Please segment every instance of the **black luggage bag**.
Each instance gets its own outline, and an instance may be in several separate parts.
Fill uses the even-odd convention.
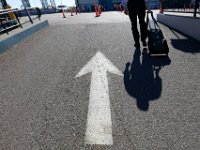
[[[168,55],[169,51],[169,47],[168,47],[166,39],[165,39],[161,30],[158,24],[153,15],[153,12],[151,11],[147,11],[147,25],[149,26],[148,37],[148,47],[150,56],[152,54],[164,54]],[[151,28],[151,24],[149,20],[149,14],[151,14],[151,18],[152,18],[155,29]]]

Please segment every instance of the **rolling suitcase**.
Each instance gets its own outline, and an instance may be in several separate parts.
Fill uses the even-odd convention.
[[[151,11],[147,11],[147,25],[149,26],[148,37],[148,47],[150,56],[152,54],[164,54],[168,55],[169,51],[169,47],[168,47],[166,39],[165,39],[161,30],[158,24],[153,15],[153,12]],[[153,21],[154,27],[155,27],[154,30],[151,26],[151,24],[149,20],[149,14],[150,14]]]

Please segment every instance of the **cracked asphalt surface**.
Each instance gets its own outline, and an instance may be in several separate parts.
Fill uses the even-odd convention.
[[[0,149],[5,150],[107,150],[200,150],[200,90],[200,44],[162,25],[161,26],[170,48],[169,57],[149,57],[147,51],[142,48],[139,52],[134,49],[134,45],[129,18],[123,14],[118,12],[106,12],[96,19],[93,14],[82,14],[65,19],[61,18],[61,14],[56,14],[51,17],[48,15],[42,17],[49,19],[50,26],[34,34],[4,53],[0,55]],[[125,75],[122,77],[108,73],[109,90],[111,109],[113,142],[113,146],[93,145],[85,145],[85,136],[91,77],[91,73],[76,79],[74,78],[80,70],[99,50]]]

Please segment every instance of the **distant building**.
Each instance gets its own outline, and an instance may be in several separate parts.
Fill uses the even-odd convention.
[[[40,0],[42,5],[43,10],[44,9],[47,9],[48,7],[48,1],[46,0]]]
[[[94,5],[96,5],[101,4],[105,9],[106,10],[111,11],[109,10],[114,10],[114,5],[119,5],[121,2],[124,6],[126,4],[128,0],[75,0],[76,6],[80,8],[81,10],[90,11],[94,11]],[[160,0],[145,0],[147,8],[156,9],[154,8],[159,8]]]
[[[80,8],[83,11],[94,11],[94,5],[96,5],[101,4],[105,9],[106,10],[111,11],[109,10],[114,10],[114,7],[112,6],[116,5],[114,4],[119,5],[121,2],[124,6],[124,2],[126,3],[127,0],[75,0],[75,2],[76,6]],[[184,7],[184,4],[193,4],[195,0],[163,0],[162,1],[163,8],[167,7],[170,8],[179,8]],[[145,0],[146,6],[147,8],[154,9],[159,9],[160,5],[160,0]]]
[[[194,5],[195,1],[196,0],[162,0],[162,4],[163,8],[184,8],[184,5],[190,5],[190,4]],[[147,8],[154,9],[158,9],[160,6],[160,0],[145,0]]]
[[[152,9],[158,9],[160,6],[160,0],[145,0],[146,4],[146,7]]]
[[[4,7],[8,5],[7,4],[6,0],[0,0],[0,9],[6,8]]]
[[[56,6],[55,0],[50,0],[51,6],[55,8]]]
[[[184,8],[184,4],[186,7],[186,5],[190,5],[190,4],[194,5],[195,0],[180,0],[172,1],[166,0],[162,0],[162,2],[163,8],[167,8],[165,7],[170,8]]]
[[[114,3],[115,4],[119,4],[123,1],[121,0],[75,0],[75,3],[77,7],[78,7],[83,11],[94,11],[95,9],[95,5],[99,5],[98,4],[102,5],[105,10],[109,11],[113,10]]]
[[[7,4],[6,0],[0,0],[0,8],[2,9],[6,7],[7,5]]]
[[[21,0],[24,7],[31,7],[29,0]]]

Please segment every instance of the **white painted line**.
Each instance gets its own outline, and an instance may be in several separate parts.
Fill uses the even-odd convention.
[[[75,78],[79,77],[90,72],[92,72],[92,76],[90,90],[90,97],[88,110],[86,135],[85,139],[85,143],[87,144],[91,144],[112,145],[113,143],[112,130],[111,113],[110,106],[109,93],[107,76],[107,72],[110,72],[118,75],[123,76],[121,72],[100,52],[97,52],[95,56],[86,64],[76,76]]]

